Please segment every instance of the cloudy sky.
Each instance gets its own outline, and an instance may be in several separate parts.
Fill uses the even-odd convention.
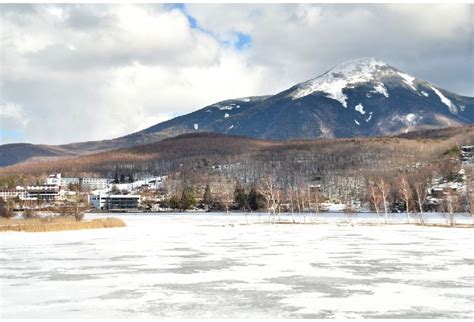
[[[314,77],[343,61],[361,57],[374,57],[415,76],[462,95],[474,96],[474,54],[473,50],[474,6],[467,4],[444,5],[282,4],[247,5],[241,4],[175,5],[171,4],[135,5],[66,4],[60,5],[5,5],[0,5],[0,61],[0,143],[23,142],[56,144],[80,141],[113,138],[140,130],[175,116],[190,112],[223,99],[276,93],[297,83]]]

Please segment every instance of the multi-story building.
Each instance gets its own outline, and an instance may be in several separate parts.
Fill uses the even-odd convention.
[[[100,194],[91,196],[90,201],[91,205],[98,210],[135,210],[139,208],[140,202],[140,195],[116,195]]]
[[[62,177],[61,173],[56,173],[48,176],[46,183],[48,185],[54,185],[66,188],[71,184],[78,184],[82,187],[86,189],[97,190],[106,189],[108,185],[109,181],[107,178],[83,177],[79,178],[73,177]]]
[[[38,185],[22,187],[17,185],[16,189],[6,189],[0,190],[0,195],[4,200],[18,198],[22,200],[37,200],[49,202],[55,201],[62,198],[62,192],[63,192],[59,186],[52,184],[48,184],[44,185]]]
[[[48,185],[26,186],[27,198],[40,200],[49,202],[58,200],[61,196],[61,188],[58,186],[50,184],[50,185],[46,184]]]
[[[61,182],[62,180],[61,173],[53,173],[55,174],[50,174],[47,179],[46,182],[47,185],[53,185],[60,186],[62,182]]]
[[[110,181],[106,178],[102,178],[87,177],[83,178],[79,178],[79,184],[84,188],[94,190],[99,190],[106,189],[108,185],[108,181]]]
[[[67,187],[71,184],[77,184],[81,183],[79,178],[71,177],[63,177],[62,178],[61,173],[56,173],[48,176],[46,183],[46,184],[50,185],[54,185],[63,187]]]
[[[0,190],[0,197],[4,199],[5,200],[17,198],[23,199],[27,199],[28,195],[27,196],[27,191],[22,187],[16,187],[16,189],[4,189]]]

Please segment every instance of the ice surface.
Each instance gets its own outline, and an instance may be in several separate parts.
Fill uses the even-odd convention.
[[[437,89],[431,86],[431,88],[438,96],[443,104],[445,104],[449,109],[451,113],[456,114],[458,111],[456,105],[450,100],[446,97]]]
[[[388,318],[473,318],[474,296],[474,255],[473,230],[466,228],[449,228],[400,225],[367,226],[359,223],[375,218],[373,214],[362,213],[355,216],[350,226],[344,214],[296,215],[297,222],[332,222],[328,224],[269,224],[267,214],[253,214],[246,217],[241,214],[112,214],[125,220],[128,226],[124,228],[38,233],[9,232],[0,234],[0,318],[226,318]],[[390,222],[403,222],[405,214],[390,214]],[[445,218],[440,215],[428,215],[430,221],[442,222]],[[282,220],[291,221],[291,215],[283,215]],[[458,214],[458,221],[471,220]]]

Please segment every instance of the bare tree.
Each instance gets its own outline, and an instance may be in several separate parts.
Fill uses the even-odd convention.
[[[418,205],[419,208],[420,218],[421,223],[424,224],[424,215],[423,208],[426,201],[427,193],[426,188],[427,190],[426,183],[422,182],[415,182],[414,187]]]
[[[380,189],[373,181],[369,181],[367,185],[368,197],[370,203],[374,208],[376,212],[378,219],[379,217],[381,200],[382,200]]]
[[[290,201],[291,212],[292,218],[293,223],[295,223],[294,210],[294,196],[295,194],[293,186],[291,186],[287,189],[287,193],[289,197]]]
[[[474,225],[474,181],[472,176],[474,169],[471,168],[471,172],[466,174],[466,184],[465,182],[466,190],[466,196],[467,210],[470,215],[471,219],[471,223],[473,223]]]
[[[380,178],[378,181],[377,185],[379,189],[382,198],[384,209],[384,216],[385,224],[387,223],[388,211],[387,205],[388,203],[388,199],[390,191],[390,185],[385,178]]]
[[[305,209],[305,205],[308,200],[308,195],[306,192],[306,188],[303,186],[299,186],[298,189],[299,197],[301,204],[301,211],[303,218],[303,222],[305,225],[306,221],[306,216]]]
[[[276,201],[277,194],[277,190],[278,190],[274,183],[273,178],[271,175],[269,175],[261,179],[261,189],[266,201],[267,210],[271,216],[272,220],[272,223],[275,223],[275,218],[277,199]]]
[[[318,218],[321,210],[322,197],[322,193],[320,188],[319,186],[315,188],[314,197],[315,197],[314,202],[315,200],[315,206],[316,218]]]
[[[445,214],[447,225],[448,223],[451,227],[455,225],[455,214],[458,208],[459,202],[459,194],[456,190],[451,189],[444,195],[443,200],[446,205],[446,210],[447,210]]]
[[[412,194],[413,196],[411,185],[406,175],[402,175],[398,177],[397,184],[399,190],[404,200],[406,208],[407,223],[409,224],[410,222],[410,215],[409,213],[410,203],[412,200]]]

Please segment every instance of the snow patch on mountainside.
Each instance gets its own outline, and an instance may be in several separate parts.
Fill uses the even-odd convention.
[[[459,111],[458,110],[455,104],[453,104],[451,100],[450,100],[446,97],[438,90],[435,88],[431,86],[430,86],[433,91],[437,94],[443,104],[447,105],[451,113],[455,114]]]
[[[353,121],[358,125],[360,125],[360,123],[356,120]]]
[[[343,89],[350,85],[366,82],[373,80],[375,72],[381,67],[386,66],[386,64],[371,58],[364,58],[343,63],[320,76],[316,78],[300,84],[290,95],[293,100],[299,99],[315,92],[322,92],[327,94],[327,97],[334,99],[340,102],[343,106],[347,108],[347,96],[343,93]]]
[[[228,118],[229,116],[229,114],[227,113],[225,113],[224,118]]]
[[[403,72],[398,72],[398,75],[403,79],[404,83],[408,85],[409,87],[415,91],[417,91],[416,87],[415,87],[413,82],[415,79],[415,78],[407,74],[401,73]]]
[[[388,92],[386,88],[383,83],[380,83],[375,86],[374,85],[374,90],[370,92],[382,94],[383,95],[388,98],[389,96]]]
[[[406,118],[407,124],[412,125],[414,124],[416,119],[416,115],[412,113],[410,113],[404,118]]]
[[[371,120],[373,113],[374,112],[369,112],[369,117],[364,121],[369,122]]]
[[[333,138],[335,137],[334,133],[332,129],[326,125],[325,124],[324,122],[320,121],[319,122],[319,127],[322,134],[321,137],[328,138]]]
[[[430,95],[424,91],[421,91],[421,94],[426,97],[427,97]]]
[[[234,109],[235,108],[240,108],[240,105],[232,103],[233,104],[223,105],[214,105],[219,108],[218,109],[222,111],[223,110],[227,110],[229,111]]]
[[[194,125],[194,129],[197,130],[199,129],[199,127],[198,123],[195,123]]]
[[[364,108],[362,104],[360,102],[359,104],[355,106],[355,110],[359,112],[360,114],[364,115],[366,112],[365,113]]]

